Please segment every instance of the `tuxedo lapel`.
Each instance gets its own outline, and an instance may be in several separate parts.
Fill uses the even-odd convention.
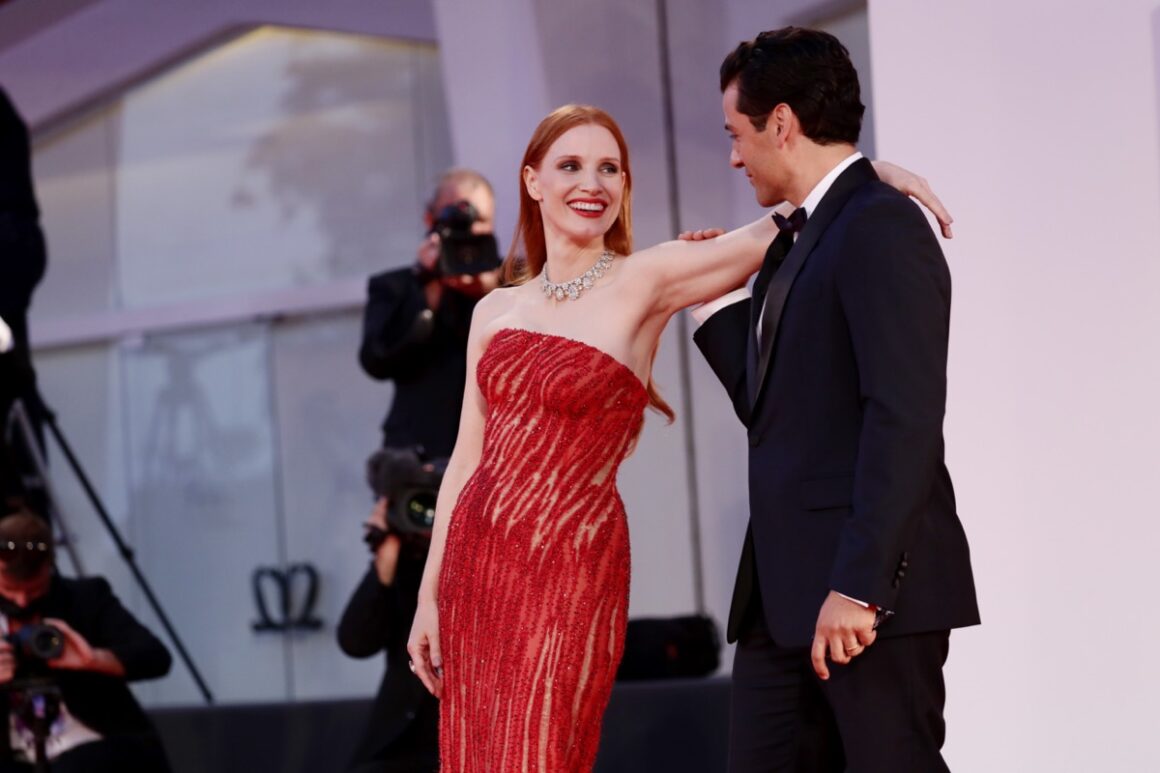
[[[870,162],[861,158],[840,174],[820,201],[814,213],[810,215],[792,248],[772,278],[766,295],[762,315],[762,333],[750,385],[750,393],[755,407],[760,397],[774,354],[780,322],[790,290],[801,269],[822,235],[853,193],[864,184],[878,179]],[[756,334],[751,331],[751,340]]]
[[[767,249],[764,260],[753,285],[754,297],[751,303],[746,368],[747,383],[750,387],[749,397],[752,405],[756,395],[753,388],[756,383],[759,355],[759,344],[756,337],[756,325],[763,307],[763,301],[773,274],[784,256],[775,254],[778,250],[776,238]]]

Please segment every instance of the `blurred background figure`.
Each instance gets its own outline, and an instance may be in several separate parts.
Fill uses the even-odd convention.
[[[347,605],[337,629],[338,642],[344,653],[354,658],[367,658],[385,652],[386,670],[375,698],[368,722],[348,770],[359,773],[386,771],[402,773],[428,773],[438,770],[438,702],[409,670],[406,644],[417,604],[418,589],[429,546],[429,535],[393,533],[388,523],[387,500],[380,497],[367,524],[367,540],[373,555],[372,563]]]
[[[420,446],[432,457],[449,457],[457,434],[466,370],[466,346],[472,312],[479,298],[497,286],[499,259],[493,232],[495,204],[492,186],[481,174],[469,169],[452,169],[441,175],[424,217],[429,233],[419,246],[414,266],[380,273],[370,277],[359,361],[368,375],[379,380],[391,379],[395,387],[394,400],[383,424],[383,446],[398,448]]]
[[[128,682],[163,677],[170,669],[171,657],[167,647],[142,625],[120,603],[104,578],[68,579],[55,573],[52,531],[43,519],[23,508],[0,518],[0,699],[7,710],[0,734],[0,772],[33,771],[38,756],[44,753],[56,773],[109,773],[133,770],[143,773],[164,773],[170,769],[156,731],[128,687]]]
[[[39,211],[32,182],[29,135],[27,127],[5,91],[0,86],[0,327],[0,438],[6,437],[7,420],[14,400],[23,399],[42,448],[43,440],[39,435],[38,407],[29,341],[27,314],[34,289],[44,275],[46,266],[46,247],[39,221]],[[39,491],[25,491],[23,473],[28,470],[27,453],[23,438],[14,435],[10,442],[0,442],[0,501],[23,499],[40,514],[45,515],[45,503]]]

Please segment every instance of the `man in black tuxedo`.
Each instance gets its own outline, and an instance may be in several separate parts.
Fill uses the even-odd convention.
[[[775,216],[781,228],[755,281],[752,300],[726,297],[693,313],[704,321],[694,340],[726,388],[749,434],[750,517],[728,622],[728,639],[739,642],[734,665],[730,771],[944,771],[943,670],[951,629],[979,623],[969,555],[944,460],[943,423],[951,278],[937,241],[915,203],[878,180],[871,164],[855,151],[863,112],[856,73],[841,42],[826,33],[786,27],[741,44],[723,62],[720,79],[733,167],[746,171],[762,207],[789,201],[794,214]]]
[[[121,605],[104,578],[69,579],[60,576],[54,571],[51,527],[43,519],[25,510],[0,518],[0,628],[10,636],[33,624],[50,624],[60,631],[64,649],[58,657],[45,661],[18,655],[9,640],[0,640],[0,725],[0,773],[33,770],[34,744],[22,707],[30,696],[31,678],[47,678],[59,688],[60,717],[51,727],[47,745],[52,771],[86,773],[137,771],[144,773],[166,773],[170,767],[154,728],[128,687],[128,682],[159,677],[168,673],[172,661],[168,649]]]

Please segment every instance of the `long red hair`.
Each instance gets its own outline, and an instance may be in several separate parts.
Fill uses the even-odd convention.
[[[521,285],[540,274],[546,262],[546,246],[543,222],[538,202],[531,197],[524,182],[523,170],[528,167],[538,169],[551,145],[566,132],[578,126],[595,125],[604,127],[612,134],[618,146],[624,179],[623,193],[619,213],[604,237],[605,248],[622,255],[629,255],[633,252],[632,239],[631,202],[632,176],[627,144],[619,126],[608,113],[594,106],[570,104],[556,109],[541,121],[530,139],[520,166],[519,192],[520,202],[516,229],[502,269],[502,283],[506,285]],[[651,406],[672,421],[676,414],[660,395],[650,374],[647,389]]]

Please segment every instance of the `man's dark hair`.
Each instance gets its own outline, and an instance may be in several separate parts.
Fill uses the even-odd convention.
[[[23,581],[33,578],[53,563],[54,555],[52,530],[47,521],[23,507],[0,519],[0,558],[4,575],[12,580]]]
[[[725,58],[720,69],[720,86],[723,93],[734,80],[738,85],[737,110],[749,118],[755,129],[763,132],[769,113],[779,104],[786,103],[797,116],[806,137],[820,144],[857,143],[864,109],[861,99],[857,74],[846,49],[836,37],[825,32],[795,27],[785,28],[760,33],[753,41],[743,42]]]

